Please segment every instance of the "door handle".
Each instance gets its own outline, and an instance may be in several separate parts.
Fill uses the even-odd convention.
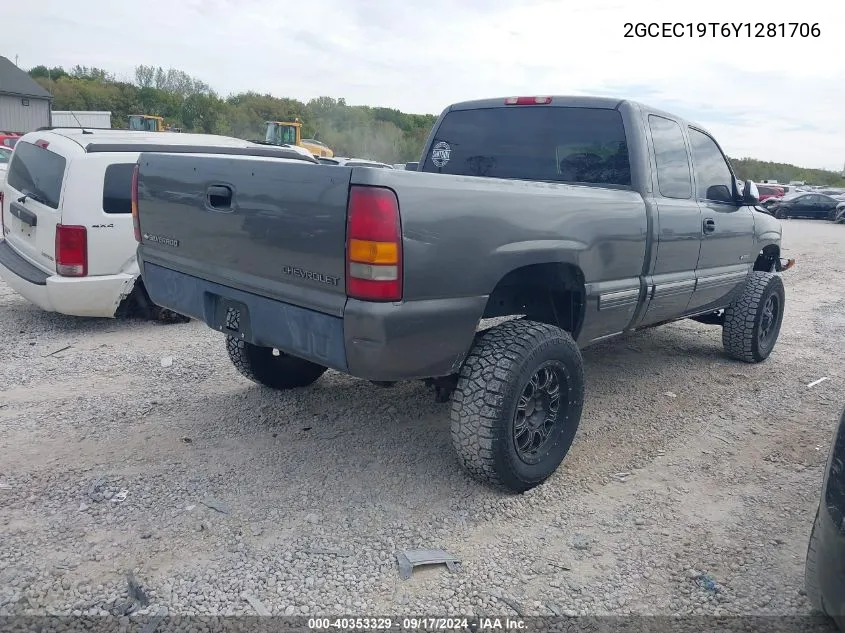
[[[10,206],[10,212],[12,215],[31,227],[37,227],[37,215],[16,202],[13,202]]]
[[[703,222],[703,233],[711,233],[715,231],[716,225],[714,218],[706,218]]]
[[[231,187],[224,185],[212,185],[208,187],[206,194],[206,202],[210,208],[222,210],[227,210],[231,208],[232,199],[233,193]]]

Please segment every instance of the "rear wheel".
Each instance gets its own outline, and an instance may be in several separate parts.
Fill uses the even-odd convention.
[[[273,348],[257,346],[234,337],[227,335],[226,346],[229,357],[236,369],[245,377],[261,385],[280,390],[309,386],[319,378],[328,368],[287,354]]]
[[[466,471],[478,480],[516,492],[523,492],[540,484],[555,472],[570,448],[578,427],[583,407],[584,379],[581,354],[570,334],[557,327],[524,319],[504,323],[484,332],[477,340],[461,369],[456,389],[452,397],[451,424],[452,441],[459,460]]]
[[[750,363],[759,363],[769,356],[777,341],[783,320],[785,301],[785,290],[780,275],[770,272],[752,271],[747,280],[743,292],[725,311],[723,330],[723,345],[727,354],[733,358]]]

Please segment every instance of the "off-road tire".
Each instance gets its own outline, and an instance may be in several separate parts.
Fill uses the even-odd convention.
[[[467,472],[477,480],[515,492],[523,492],[540,484],[555,472],[571,446],[581,417],[584,394],[584,377],[581,353],[570,334],[557,327],[521,318],[494,326],[479,336],[461,368],[451,407],[451,437],[459,462]],[[519,399],[536,370],[548,361],[557,362],[564,373],[567,385],[560,385],[560,403],[554,428],[555,437],[539,463],[530,465],[519,457],[514,440],[514,420]],[[564,397],[568,405],[564,409]]]
[[[724,351],[732,358],[749,363],[758,363],[763,361],[770,355],[776,344],[782,324],[785,304],[785,290],[781,276],[774,272],[752,271],[749,275],[742,293],[733,303],[726,308],[722,336]],[[772,293],[777,297],[778,310],[773,334],[769,340],[761,342],[759,334],[762,326],[764,307]]]
[[[808,599],[813,609],[824,614],[824,609],[818,582],[817,550],[818,542],[817,532],[819,523],[819,513],[817,509],[810,536],[806,555],[805,568],[804,588]]]
[[[231,361],[240,374],[252,381],[270,388],[281,390],[304,387],[314,383],[328,368],[303,359],[280,352],[276,355],[273,348],[257,346],[228,335],[226,341],[227,352]]]

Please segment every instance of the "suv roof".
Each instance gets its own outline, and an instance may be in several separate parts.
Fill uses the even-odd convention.
[[[204,134],[153,132],[107,129],[67,128],[40,129],[25,136],[28,143],[33,137],[49,141],[51,137],[60,137],[65,145],[68,141],[84,153],[123,152],[162,152],[201,153],[208,152],[209,148],[216,148],[214,153],[297,159],[316,162],[311,156],[286,147],[265,146],[232,137]]]

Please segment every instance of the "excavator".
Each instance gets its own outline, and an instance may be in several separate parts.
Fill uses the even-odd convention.
[[[182,129],[164,123],[163,117],[154,115],[129,115],[129,130],[159,132],[182,132]]]
[[[279,145],[292,145],[302,147],[311,152],[315,157],[324,158],[332,158],[334,154],[333,150],[321,142],[314,139],[302,139],[301,134],[302,124],[298,119],[292,122],[272,121],[265,122],[266,126],[265,138],[262,144]]]

